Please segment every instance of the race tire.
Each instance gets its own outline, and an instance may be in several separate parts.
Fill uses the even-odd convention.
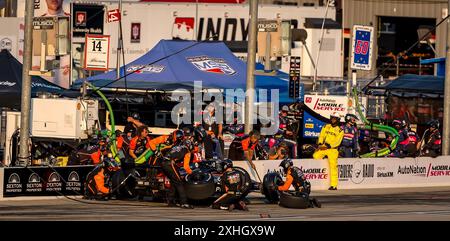
[[[279,200],[279,194],[277,186],[277,180],[282,180],[282,179],[279,173],[275,172],[269,172],[264,176],[263,181],[262,193],[270,203],[277,203]]]
[[[200,170],[194,170],[193,173],[189,174],[185,176],[185,181],[184,185],[186,193],[187,198],[191,200],[202,200],[210,198],[214,194],[215,190],[215,185],[213,176],[209,172],[205,172]]]
[[[247,196],[251,190],[252,186],[252,181],[250,176],[248,172],[244,169],[240,167],[233,167],[233,169],[242,173],[244,177],[244,179],[242,182],[244,183],[241,188],[240,193],[241,191],[240,197],[243,198]],[[222,190],[224,190],[223,188]]]
[[[309,199],[309,195],[303,193],[299,195],[299,196],[289,192],[280,192],[280,196],[279,205],[283,207],[289,208],[300,209],[307,209],[310,205]]]
[[[127,176],[123,171],[124,170],[122,170],[113,174],[112,179],[112,190],[115,190],[113,194],[119,199],[128,199],[135,198],[138,194],[135,188],[137,184],[136,179],[131,176],[121,185],[121,184]],[[139,172],[135,171],[134,170],[134,175],[136,176],[140,176]]]

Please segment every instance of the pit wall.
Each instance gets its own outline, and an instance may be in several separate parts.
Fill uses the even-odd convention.
[[[338,175],[339,179],[338,188],[343,189],[393,188],[416,187],[450,186],[450,156],[441,156],[443,157],[432,158],[428,157],[412,158],[342,158],[338,159]],[[313,190],[326,190],[329,186],[329,166],[327,160],[301,159],[293,160],[294,165],[302,169],[308,179],[311,183]],[[261,179],[269,171],[280,171],[279,164],[280,160],[266,160],[262,161],[254,161],[256,168]],[[246,161],[235,161],[234,165],[246,169],[250,174],[253,180],[260,181],[255,172]]]

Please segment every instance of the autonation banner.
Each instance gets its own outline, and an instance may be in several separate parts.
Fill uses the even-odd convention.
[[[441,186],[446,186],[450,185],[450,157],[446,157],[430,158],[426,157],[416,158],[356,158],[338,159],[338,165],[339,189],[391,188],[412,187]],[[327,160],[299,159],[294,160],[294,165],[302,169],[306,176],[310,181],[314,190],[326,190],[329,186],[329,168]],[[278,166],[280,161],[271,160],[267,161],[254,161],[259,174],[261,178],[269,171],[280,171]],[[258,181],[257,175],[245,161],[235,162],[235,166],[239,166],[248,170],[254,180]]]

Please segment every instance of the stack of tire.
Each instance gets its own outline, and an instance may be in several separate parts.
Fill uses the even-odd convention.
[[[305,209],[309,207],[309,194],[305,193],[298,193],[294,191],[282,192],[278,192],[278,184],[282,179],[281,175],[276,172],[269,172],[264,176],[263,181],[263,185],[261,191],[264,196],[265,196],[269,203],[275,204],[279,203],[280,206],[288,208]]]

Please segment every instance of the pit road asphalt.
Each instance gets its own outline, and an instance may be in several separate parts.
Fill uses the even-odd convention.
[[[250,203],[248,212],[236,210],[231,212],[222,210],[214,210],[205,205],[195,207],[195,215],[192,215],[193,210],[182,209],[175,207],[168,207],[164,204],[144,200],[144,201],[127,200],[91,201],[75,197],[76,201],[62,196],[58,197],[31,197],[9,198],[0,199],[0,221],[7,221],[26,220],[53,221],[118,220],[122,221],[126,220],[171,221],[183,221],[206,220],[231,221],[235,220],[244,221],[330,221],[388,221],[419,220],[423,221],[440,220],[450,221],[450,187],[430,187],[426,188],[376,189],[354,190],[320,191],[313,191],[312,196],[317,197],[322,204],[322,208],[312,208],[304,210],[283,208],[275,204],[265,204],[263,195],[254,192],[249,195]]]

